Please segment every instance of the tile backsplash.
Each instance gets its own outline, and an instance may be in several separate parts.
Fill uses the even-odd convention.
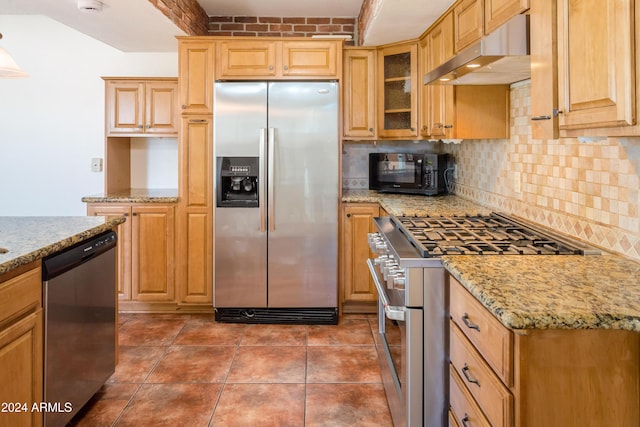
[[[530,116],[531,81],[525,81],[511,86],[511,137],[507,140],[467,140],[458,145],[443,145],[442,149],[452,154],[458,166],[457,194],[491,208],[516,215],[554,229],[610,251],[616,252],[640,261],[640,138],[610,138],[597,142],[584,143],[574,138],[564,138],[556,140],[536,140],[531,137]]]

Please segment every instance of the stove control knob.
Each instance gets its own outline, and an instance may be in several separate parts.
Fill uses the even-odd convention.
[[[382,242],[382,238],[381,238],[379,233],[369,233],[368,236],[368,240],[369,246],[372,252],[376,252],[376,245],[381,242]]]
[[[383,262],[385,260],[389,258],[389,257],[390,256],[382,254],[384,255],[380,255],[373,260],[374,265],[381,265]]]
[[[381,269],[382,271],[383,279],[386,280],[387,280],[389,273],[389,271],[392,266],[389,262],[388,262],[384,264]]]
[[[404,270],[400,268],[395,268],[390,271],[386,279],[387,288],[390,289],[394,289],[399,288],[396,286],[396,282],[401,279],[404,280]]]
[[[384,241],[380,241],[375,244],[375,252],[386,252],[388,249],[387,245]]]
[[[404,289],[405,287],[405,276],[403,275],[397,275],[397,276],[393,278],[393,288],[398,289]]]
[[[389,263],[383,267],[383,277],[386,281],[387,280],[389,276],[396,273],[401,270],[398,265],[395,261],[391,261],[393,262]]]

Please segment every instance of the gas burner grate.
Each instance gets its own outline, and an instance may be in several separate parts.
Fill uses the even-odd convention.
[[[525,226],[508,218],[502,214],[493,213],[486,215],[407,217],[391,217],[401,231],[424,258],[437,257],[444,255],[557,255],[580,254],[580,250],[569,246],[533,228]]]

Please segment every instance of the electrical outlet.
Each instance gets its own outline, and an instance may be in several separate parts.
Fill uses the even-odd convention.
[[[103,164],[103,159],[101,158],[92,158],[91,161],[91,171],[94,172],[102,172]]]

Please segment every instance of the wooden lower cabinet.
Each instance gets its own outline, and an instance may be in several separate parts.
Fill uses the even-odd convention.
[[[0,367],[0,401],[2,405],[0,416],[0,427],[29,426],[41,426],[43,422],[42,412],[32,410],[33,403],[39,405],[43,400],[43,333],[42,284],[40,260],[6,274],[0,277]]]
[[[117,266],[118,276],[118,289],[120,300],[120,311],[128,308],[142,308],[138,305],[127,305],[128,302],[175,302],[175,220],[174,205],[150,203],[146,204],[132,204],[98,203],[88,205],[88,215],[111,216],[127,216],[127,221],[118,226]]]
[[[368,234],[376,231],[372,218],[380,216],[380,209],[378,204],[347,203],[342,206],[342,267],[341,308],[343,313],[364,312],[375,313],[377,308],[377,294],[374,283],[370,275],[366,261],[372,257],[368,244]]]
[[[640,426],[640,336],[637,332],[620,330],[554,329],[511,330],[505,327],[453,277],[449,275],[451,312],[450,416],[461,426],[506,426],[527,427]]]

